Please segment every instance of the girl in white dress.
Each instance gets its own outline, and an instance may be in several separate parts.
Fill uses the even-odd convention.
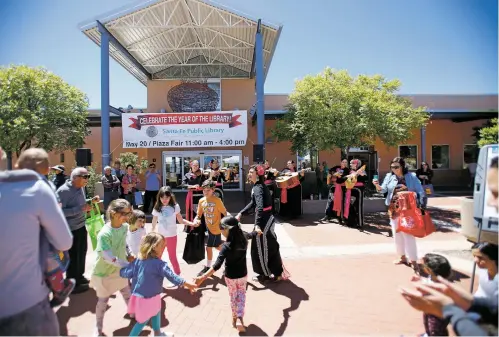
[[[152,231],[157,232],[165,237],[165,243],[171,265],[175,274],[180,275],[181,272],[176,252],[177,248],[177,221],[181,224],[190,226],[194,225],[190,222],[184,219],[180,213],[180,208],[176,201],[174,194],[169,186],[160,187],[152,213],[153,217],[152,224]]]

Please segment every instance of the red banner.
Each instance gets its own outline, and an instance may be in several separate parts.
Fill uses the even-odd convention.
[[[228,124],[230,128],[243,124],[238,120],[241,115],[234,115],[231,113],[163,113],[161,114],[145,114],[137,118],[130,117],[130,119],[133,123],[129,127],[139,130],[144,126],[155,125],[159,126],[164,125],[189,124]]]

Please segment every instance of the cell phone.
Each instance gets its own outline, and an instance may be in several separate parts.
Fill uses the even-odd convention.
[[[373,180],[378,180],[378,175],[374,175],[373,178]]]

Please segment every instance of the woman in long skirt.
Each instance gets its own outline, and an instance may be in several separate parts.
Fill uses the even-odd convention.
[[[242,210],[238,213],[236,217],[239,221],[242,215],[247,214],[251,209],[255,209],[255,231],[261,230],[263,234],[255,238],[251,243],[251,258],[254,272],[258,275],[253,279],[260,282],[268,280],[278,281],[282,280],[283,266],[278,243],[274,228],[275,226],[275,220],[272,214],[272,199],[268,187],[264,184],[265,174],[265,170],[263,166],[260,165],[251,167],[248,173],[248,181],[253,184],[250,203]]]
[[[287,167],[281,171],[281,175],[288,175],[292,173],[298,172],[299,183],[294,186],[290,188],[288,187],[285,192],[286,194],[286,202],[283,202],[282,189],[279,189],[280,197],[280,208],[279,215],[287,219],[293,219],[298,217],[302,215],[302,187],[301,183],[303,182],[305,178],[304,176],[305,170],[297,171],[294,160],[287,161]]]
[[[367,184],[368,178],[364,170],[360,170],[362,164],[360,159],[353,159],[350,163],[350,170],[349,175],[356,175],[357,179],[356,185],[350,190],[350,194],[348,194],[348,190],[345,188],[343,192],[343,201],[342,218],[342,223],[343,223],[350,227],[362,228],[364,223],[364,195],[365,185]],[[350,201],[347,205],[346,201]],[[347,208],[348,206],[348,214],[347,212]]]

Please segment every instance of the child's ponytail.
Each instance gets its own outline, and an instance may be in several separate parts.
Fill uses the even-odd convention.
[[[164,241],[164,237],[160,234],[155,232],[151,232],[142,238],[140,248],[139,254],[139,258],[142,260],[153,258],[161,258],[160,256],[156,256],[156,248]]]

